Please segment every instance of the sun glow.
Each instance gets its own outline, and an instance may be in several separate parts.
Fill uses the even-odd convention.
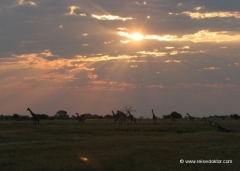
[[[134,33],[132,34],[123,32],[119,32],[117,33],[121,36],[124,36],[136,41],[140,41],[140,40],[144,39],[144,36],[139,33]]]
[[[136,41],[139,41],[143,39],[143,36],[142,35],[138,33],[135,33],[131,35],[131,38]]]
[[[80,157],[80,160],[84,162],[88,162],[90,160],[88,158],[84,157]]]

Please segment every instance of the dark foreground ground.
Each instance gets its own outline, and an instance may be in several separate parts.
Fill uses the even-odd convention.
[[[240,122],[235,120],[213,120],[219,123],[230,128],[236,129],[236,131],[228,133],[220,132],[214,127],[208,125],[202,120],[196,120],[192,123],[187,120],[182,119],[174,122],[167,120],[160,120],[155,125],[149,120],[143,120],[136,125],[122,125],[114,124],[112,120],[88,120],[83,124],[73,120],[61,120],[43,121],[37,126],[32,125],[32,121],[0,121],[0,171],[94,171],[185,171],[217,171],[224,170],[238,171],[240,167]],[[196,160],[198,163],[186,164],[187,160]],[[205,162],[216,162],[221,159],[221,163],[202,163]]]

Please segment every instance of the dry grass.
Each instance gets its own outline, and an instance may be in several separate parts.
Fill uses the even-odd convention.
[[[239,143],[240,135],[240,122],[233,120],[214,120],[227,127],[236,129],[237,131],[230,133],[226,133],[220,132],[215,128],[208,125],[201,120],[197,120],[192,123],[186,120],[179,120],[175,122],[168,120],[161,120],[155,125],[149,120],[143,120],[137,125],[116,125],[110,120],[87,120],[85,124],[81,124],[77,121],[68,120],[64,121],[53,120],[55,121],[42,121],[38,126],[33,126],[31,121],[18,122],[8,121],[0,121],[0,170],[9,171],[16,170],[33,171],[78,171],[82,170],[91,171],[155,171],[182,170],[186,171],[195,170],[206,170],[210,171],[221,170],[238,170],[240,166],[239,159],[240,147]],[[207,160],[211,159],[228,160],[232,160],[233,164],[180,164],[180,159],[186,159]]]

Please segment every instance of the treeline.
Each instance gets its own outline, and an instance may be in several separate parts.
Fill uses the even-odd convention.
[[[236,120],[240,120],[240,115],[236,114],[231,114],[231,115],[217,116],[219,115],[209,116],[209,118],[220,118],[224,120],[228,118],[235,119]]]
[[[220,118],[224,120],[227,119],[231,119],[240,120],[240,115],[236,114],[229,114],[231,115],[218,116],[220,115],[215,115],[211,116],[210,114],[209,118]],[[179,119],[183,118],[181,114],[177,112],[173,111],[175,112],[170,113],[172,114],[167,115],[163,115],[163,119],[173,119],[171,118]]]
[[[60,110],[54,114],[56,115],[50,116],[46,114],[36,114],[40,120],[46,120],[63,119],[61,120],[70,119],[76,119],[76,115],[73,115],[69,116],[67,112],[68,111]],[[15,114],[11,115],[5,115],[1,114],[0,116],[0,120],[12,120],[21,121],[28,120],[32,120],[32,116],[24,115]],[[106,119],[114,117],[110,115],[100,116],[96,114],[91,114],[89,113],[80,115],[86,119]]]
[[[25,115],[14,114],[12,115],[0,115],[0,120],[12,120],[21,121],[28,120],[32,120],[32,117]],[[51,117],[45,114],[37,114],[38,118],[41,120],[49,120],[54,118],[52,117]]]
[[[15,114],[11,115],[0,115],[0,120],[12,120],[21,121],[28,120],[32,120],[32,117],[30,116],[24,115]],[[72,115],[73,116],[62,117],[50,116],[46,114],[37,114],[38,118],[41,120],[47,120],[62,119],[62,120],[67,119],[76,119],[76,116]],[[88,114],[83,114],[84,118],[87,119],[103,119],[106,117],[96,115]]]
[[[51,116],[50,116],[46,114],[36,114],[40,120],[46,120],[63,119],[76,119],[76,117],[78,116],[74,115],[69,116],[67,112],[68,111],[60,110],[58,111],[57,111],[55,115]],[[0,115],[0,120],[15,120],[17,121],[32,120],[32,116],[24,115],[15,114],[11,115]],[[87,113],[88,114],[82,114],[81,116],[85,118],[83,119],[112,119],[113,117],[113,116],[108,114],[103,116],[100,115]],[[175,111],[171,112],[173,113],[167,115],[163,115],[162,119],[180,119],[184,117],[179,113]],[[217,115],[209,116],[209,118],[217,118],[226,119],[228,118],[233,119],[240,120],[240,115],[236,114],[233,114],[229,115],[219,116]],[[142,116],[137,119],[151,119],[151,117],[144,118]]]

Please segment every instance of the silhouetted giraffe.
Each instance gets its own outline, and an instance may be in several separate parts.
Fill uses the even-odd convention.
[[[136,118],[128,111],[127,111],[129,115],[130,116],[128,116],[132,124],[133,121],[136,125],[137,123],[137,118]]]
[[[129,123],[127,117],[128,116],[124,113],[118,110],[116,115],[117,115],[120,125],[121,123],[121,126],[123,122],[125,125],[125,122]]]
[[[153,118],[152,116],[153,122],[154,123],[156,123],[157,119],[156,115],[154,113],[152,108],[152,112]]]
[[[117,115],[113,113],[115,112],[113,110],[112,112],[115,125],[118,120],[119,122],[119,119]]]
[[[33,121],[34,126],[37,122],[39,125],[39,120],[38,116],[34,113],[32,112],[30,108],[27,108],[27,112],[28,110],[32,116],[33,120]]]
[[[81,123],[84,123],[85,118],[84,120],[83,116],[79,116],[79,115],[80,114],[76,113],[78,121]]]
[[[190,116],[187,112],[186,116],[187,115],[190,121],[194,121],[194,117]]]

